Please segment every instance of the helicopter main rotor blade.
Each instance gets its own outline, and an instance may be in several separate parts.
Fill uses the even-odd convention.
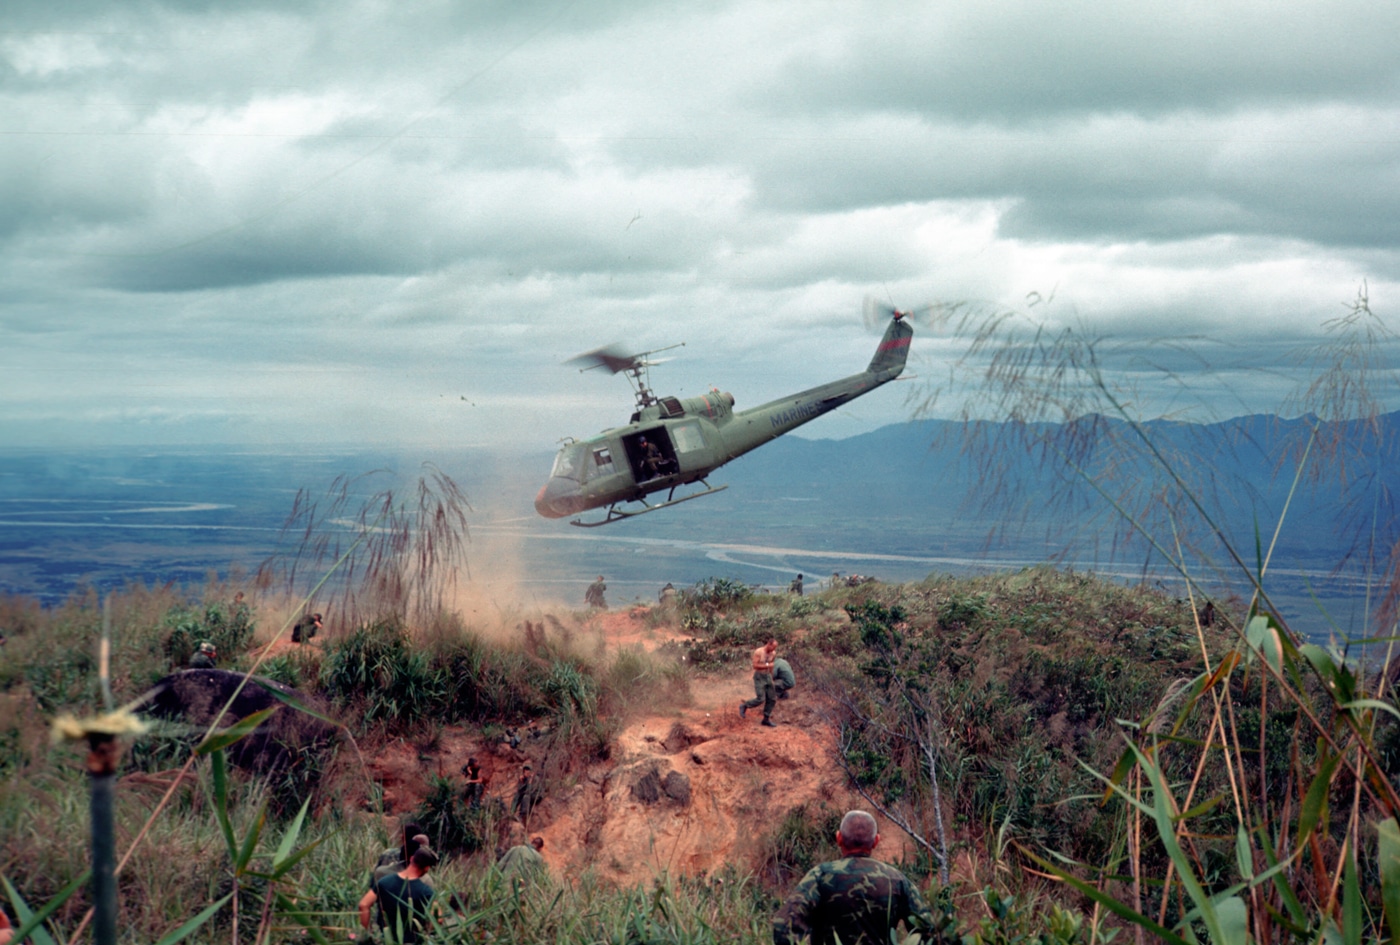
[[[585,365],[580,370],[588,370],[601,367],[614,374],[631,370],[642,364],[635,355],[626,352],[617,345],[609,345],[578,355],[564,363]]]

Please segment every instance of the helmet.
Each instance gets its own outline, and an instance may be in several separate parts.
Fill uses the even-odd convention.
[[[214,654],[217,652],[216,648],[210,641],[203,641],[197,646],[197,651],[201,653]]]

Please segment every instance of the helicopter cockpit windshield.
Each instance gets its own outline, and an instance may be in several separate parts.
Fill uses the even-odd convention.
[[[551,477],[562,477],[582,482],[583,477],[585,454],[585,443],[573,443],[562,448],[557,455],[551,473]]]

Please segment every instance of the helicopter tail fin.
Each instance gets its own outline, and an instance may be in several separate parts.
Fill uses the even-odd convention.
[[[867,373],[885,375],[885,379],[891,379],[901,374],[906,362],[913,330],[906,319],[897,315],[891,321],[867,369]]]

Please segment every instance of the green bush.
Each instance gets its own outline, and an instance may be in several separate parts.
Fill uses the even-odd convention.
[[[501,827],[507,824],[507,812],[499,798],[487,798],[480,806],[472,808],[462,802],[456,785],[450,778],[436,777],[431,780],[429,791],[413,816],[413,820],[422,825],[433,850],[441,854],[471,854],[483,849],[494,850]]]
[[[298,661],[289,654],[283,653],[267,659],[262,663],[258,671],[258,675],[287,686],[294,689],[299,689],[301,685],[301,675]]]
[[[395,621],[381,621],[358,629],[328,646],[320,672],[320,686],[325,693],[343,705],[360,707],[365,723],[384,722],[400,725],[410,725],[425,717],[438,713],[448,704],[450,691],[446,671],[433,665],[430,655],[411,646],[404,629]]]
[[[167,631],[164,649],[173,669],[185,668],[200,642],[207,641],[213,643],[223,661],[231,660],[245,649],[256,628],[250,610],[242,604],[230,605],[215,602],[206,605],[201,612],[186,608],[179,608],[168,613],[162,624]]]
[[[973,627],[987,612],[987,600],[979,595],[964,596],[956,595],[951,597],[939,608],[938,623],[946,629],[963,629]]]
[[[725,578],[711,577],[679,592],[681,608],[695,610],[711,614],[719,611],[728,611],[751,603],[755,598],[754,589],[748,585]]]

